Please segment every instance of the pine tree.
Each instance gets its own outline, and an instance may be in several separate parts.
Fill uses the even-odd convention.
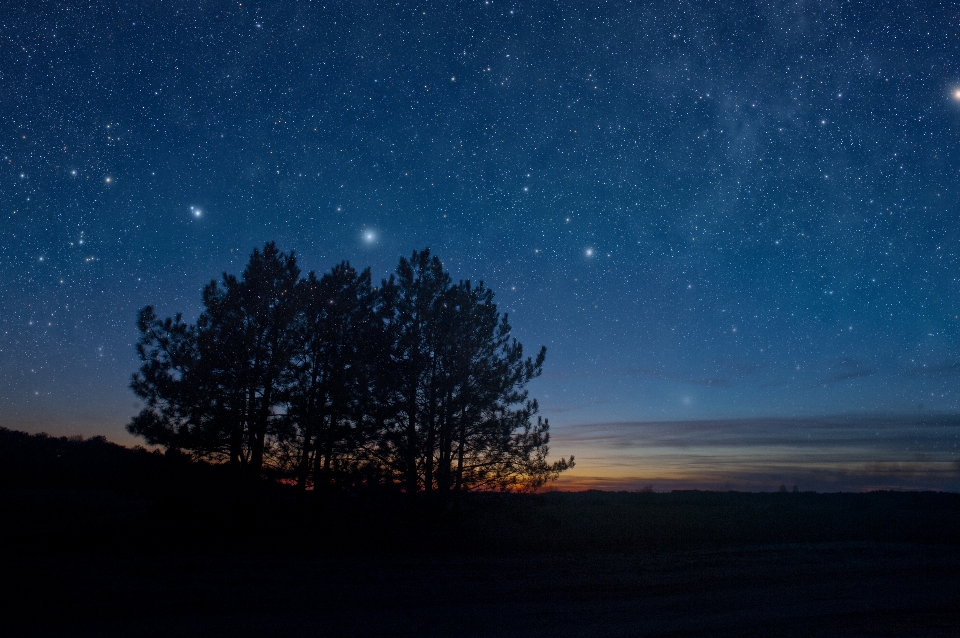
[[[438,397],[436,381],[437,365],[434,348],[437,339],[438,313],[442,298],[451,282],[437,257],[431,258],[429,250],[413,253],[410,260],[401,257],[395,277],[383,282],[381,296],[384,305],[382,311],[391,348],[387,367],[381,381],[389,390],[385,395],[389,404],[390,417],[385,423],[384,442],[388,449],[387,460],[404,490],[410,494],[431,489],[432,485],[424,482],[424,472],[429,473],[428,463],[432,461],[432,440],[438,408]]]
[[[455,285],[439,260],[426,249],[400,261],[396,273],[375,290],[368,270],[359,273],[345,261],[318,279],[313,272],[303,281],[294,256],[280,253],[272,242],[254,251],[240,279],[224,273],[222,281],[212,281],[203,289],[203,311],[193,326],[178,316],[160,321],[150,306],[140,311],[138,353],[143,363],[130,385],[147,404],[127,428],[152,443],[247,469],[245,476],[259,477],[266,464],[295,476],[302,491],[311,483],[321,493],[337,485],[384,484],[408,492],[445,494],[474,489],[518,490],[539,487],[573,465],[573,458],[548,463],[549,424],[537,416],[537,402],[529,399],[526,385],[541,373],[546,351],[542,347],[535,358],[525,357],[505,315],[499,314],[490,289],[464,280]]]
[[[510,324],[497,310],[492,292],[481,284],[474,288],[468,280],[453,286],[440,261],[425,249],[401,260],[395,277],[383,283],[382,294],[386,330],[392,345],[389,369],[391,417],[385,424],[384,441],[391,447],[391,468],[406,492],[450,492],[477,488],[516,489],[536,487],[574,464],[572,458],[547,465],[548,422],[530,423],[537,410],[536,401],[528,401],[526,384],[541,373],[546,350],[542,347],[536,359],[524,358],[522,346],[510,337]]]
[[[214,400],[218,423],[229,439],[230,462],[249,467],[251,474],[259,474],[271,436],[276,433],[274,426],[285,403],[285,391],[292,381],[291,362],[296,347],[295,320],[300,310],[299,269],[293,254],[285,255],[272,242],[266,244],[262,252],[255,249],[240,279],[224,273],[222,283],[211,281],[203,292],[204,310],[197,322],[198,349],[203,363],[204,391]]]
[[[294,322],[300,307],[299,271],[294,255],[281,254],[273,243],[267,243],[262,252],[255,249],[241,279],[225,273],[221,282],[211,281],[203,291],[204,309],[195,325],[184,324],[181,317],[159,321],[149,306],[142,311],[138,325],[142,335],[137,350],[144,363],[131,382],[132,390],[147,402],[147,406],[127,427],[131,433],[143,436],[151,443],[188,450],[197,456],[225,460],[231,464],[248,468],[251,476],[258,476],[276,438],[276,428],[292,378],[290,364],[296,345]]]
[[[299,487],[304,490],[311,477],[315,486],[330,486],[338,469],[349,468],[355,472],[368,439],[363,425],[364,415],[370,408],[371,367],[374,363],[371,350],[377,343],[377,319],[374,313],[375,293],[372,287],[369,269],[359,273],[344,261],[318,280],[312,271],[304,284],[302,315],[298,324],[300,347],[296,360],[296,381],[290,395],[290,416],[297,429],[300,449],[297,479]]]
[[[158,319],[152,305],[140,310],[137,325],[141,335],[136,346],[137,353],[143,363],[139,371],[132,376],[130,388],[147,404],[126,428],[130,433],[142,437],[151,445],[159,445],[172,450],[187,450],[202,456],[212,453],[214,446],[209,445],[210,433],[203,427],[208,422],[197,408],[202,398],[194,381],[198,359],[195,326],[184,323],[180,314],[164,320]]]

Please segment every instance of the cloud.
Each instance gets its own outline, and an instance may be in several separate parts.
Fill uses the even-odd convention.
[[[819,491],[837,491],[875,489],[934,489],[960,491],[960,460],[955,449],[942,444],[960,437],[960,415],[901,415],[865,414],[814,417],[730,419],[691,421],[627,422],[585,424],[556,428],[551,439],[556,451],[578,457],[578,466],[560,487],[571,490],[573,483],[605,489],[636,489],[652,483],[655,489],[731,489],[768,490],[786,484]]]
[[[784,387],[789,384],[785,381],[772,381],[774,382],[761,383],[757,387],[761,389],[768,389],[773,388]]]
[[[644,376],[679,382],[693,385],[709,387],[730,387],[732,384],[730,379],[721,377],[694,377],[651,368],[637,367],[619,370],[616,374],[620,376]]]
[[[868,369],[859,370],[836,373],[825,379],[823,379],[816,383],[815,386],[827,386],[847,380],[869,376],[873,375],[875,371]]]
[[[763,368],[760,364],[743,360],[722,359],[713,362],[712,367],[719,373],[698,375],[694,373],[670,371],[658,367],[638,366],[618,369],[613,371],[561,369],[553,369],[544,373],[542,377],[557,380],[566,380],[587,377],[615,376],[624,377],[646,377],[703,387],[713,387],[724,388],[733,387],[736,379],[753,375]]]
[[[812,384],[812,387],[821,387],[836,384],[848,380],[870,376],[874,374],[875,370],[865,367],[860,360],[844,358],[836,361],[830,368],[833,372],[828,376]]]
[[[960,473],[942,464],[902,463],[898,464],[861,464],[848,467],[825,467],[817,468],[787,464],[733,471],[729,468],[696,468],[685,476],[664,476],[652,468],[646,473],[643,468],[634,468],[634,474],[617,476],[563,474],[553,487],[564,491],[578,491],[590,489],[599,489],[611,491],[639,491],[649,486],[656,492],[697,489],[725,491],[776,491],[781,484],[790,487],[796,484],[801,491],[834,492],[845,491],[896,490],[942,490],[955,491],[960,489]]]
[[[922,365],[906,370],[906,375],[912,377],[925,377],[946,378],[960,376],[960,361],[948,361],[933,365]]]
[[[729,387],[731,384],[728,379],[720,378],[699,378],[697,379],[677,379],[683,382],[696,385],[711,387]]]
[[[601,401],[598,401],[572,405],[555,408],[541,409],[541,412],[545,414],[556,414],[577,411],[599,405],[610,403],[610,401],[605,400]]]

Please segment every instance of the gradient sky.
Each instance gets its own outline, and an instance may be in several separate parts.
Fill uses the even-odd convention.
[[[303,270],[325,271],[343,258],[384,278],[412,250],[430,246],[454,277],[486,281],[527,349],[548,346],[544,376],[530,385],[554,431],[553,451],[581,459],[566,485],[743,486],[763,490],[791,480],[811,489],[863,489],[880,486],[960,489],[960,280],[960,16],[955,8],[924,2],[506,2],[481,0],[451,3],[305,2],[29,2],[0,11],[0,425],[30,431],[95,434],[132,444],[122,428],[140,406],[126,386],[135,368],[136,311],[144,305],[196,318],[202,285],[224,271],[239,273],[253,248],[271,240],[296,253]]]

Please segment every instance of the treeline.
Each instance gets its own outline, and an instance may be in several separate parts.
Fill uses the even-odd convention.
[[[465,281],[454,283],[438,259],[425,249],[400,260],[395,274],[374,287],[369,269],[359,272],[344,261],[319,278],[312,271],[303,279],[293,253],[284,254],[271,242],[253,252],[241,278],[227,274],[203,288],[203,309],[196,323],[186,323],[180,314],[161,320],[149,305],[139,313],[137,352],[143,363],[130,385],[146,405],[126,428],[151,444],[235,467],[239,475],[253,478],[268,473],[294,483],[302,490],[369,489],[446,494],[473,489],[535,490],[573,465],[573,458],[548,462],[548,422],[537,415],[537,402],[529,398],[525,385],[541,373],[546,350],[525,359],[521,344],[511,337],[507,317],[498,312],[491,289]]]
[[[130,449],[110,442],[100,436],[85,439],[81,436],[55,437],[44,433],[30,434],[0,427],[0,489],[80,489],[149,491],[145,486],[151,487],[167,481],[166,467],[171,461],[158,452],[149,452],[141,447]]]

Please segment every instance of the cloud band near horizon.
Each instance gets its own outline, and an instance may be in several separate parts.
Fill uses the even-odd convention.
[[[658,492],[674,489],[706,489],[762,491],[797,485],[800,490],[827,491],[860,491],[880,489],[960,491],[960,415],[899,416],[895,415],[857,415],[824,417],[602,423],[563,426],[553,429],[552,454],[575,455],[578,464],[555,484],[556,489],[570,490],[587,489],[634,490],[649,486]]]

